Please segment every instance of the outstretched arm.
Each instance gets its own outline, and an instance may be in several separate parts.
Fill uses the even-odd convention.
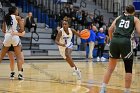
[[[81,37],[80,34],[81,33],[79,33],[74,29],[71,28],[72,31],[76,36]]]

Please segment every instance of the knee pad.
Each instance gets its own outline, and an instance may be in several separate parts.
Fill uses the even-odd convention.
[[[133,59],[123,59],[125,68],[125,72],[128,73],[132,73],[133,63]]]

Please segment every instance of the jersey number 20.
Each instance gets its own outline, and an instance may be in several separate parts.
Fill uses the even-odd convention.
[[[119,27],[127,29],[128,27],[129,29],[130,21],[126,21],[122,19],[119,25]]]

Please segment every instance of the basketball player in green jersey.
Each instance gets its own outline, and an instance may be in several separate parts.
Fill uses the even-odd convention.
[[[138,18],[134,17],[135,11],[134,6],[130,5],[128,5],[127,7],[126,5],[125,13],[122,15],[116,18],[113,22],[108,31],[109,33],[109,37],[111,41],[110,44],[110,49],[109,54],[110,56],[107,71],[104,76],[103,82],[102,84],[100,93],[106,93],[106,86],[108,83],[110,79],[111,75],[115,68],[117,63],[117,59],[119,59],[121,55],[122,60],[123,58],[125,69],[125,88],[124,93],[130,93],[130,89],[132,80],[132,75],[133,59],[133,49],[131,37],[132,38],[134,34],[134,27],[139,34],[140,32],[140,20]]]

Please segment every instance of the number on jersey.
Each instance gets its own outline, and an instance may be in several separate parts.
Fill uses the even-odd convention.
[[[122,19],[119,25],[120,28],[125,28],[125,29],[129,28],[130,22],[131,21],[126,21]]]

